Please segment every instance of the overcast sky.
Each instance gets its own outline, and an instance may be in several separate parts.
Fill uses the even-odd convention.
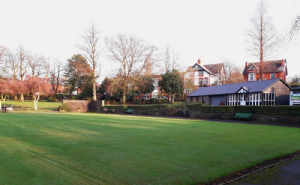
[[[118,33],[134,35],[161,49],[168,45],[179,53],[181,66],[186,67],[192,65],[200,58],[203,64],[220,63],[225,58],[243,67],[246,61],[257,62],[258,60],[247,53],[246,31],[251,27],[250,19],[254,14],[258,0],[150,0],[33,0],[0,0],[0,45],[4,46],[13,51],[21,44],[28,50],[64,62],[74,54],[80,53],[75,44],[81,44],[81,36],[84,29],[91,20],[97,23],[101,32],[101,46],[103,50],[105,37],[114,35]],[[290,27],[293,19],[300,14],[300,0],[268,0],[268,15],[273,18],[273,23],[279,32],[285,35]],[[287,59],[289,77],[300,73],[300,39],[298,39],[298,45],[294,43],[289,44],[283,43],[280,52],[270,59],[276,60],[281,59]],[[101,81],[110,71],[118,65],[108,61],[105,57],[101,57],[102,68],[101,73]]]

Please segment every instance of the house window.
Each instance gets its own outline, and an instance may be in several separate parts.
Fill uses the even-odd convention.
[[[203,76],[204,72],[205,71],[201,71],[199,72],[200,76]]]
[[[275,105],[275,93],[271,92],[273,93],[263,93],[263,104],[266,105]]]
[[[255,81],[255,73],[248,73],[248,81]]]
[[[271,79],[275,79],[275,73],[271,73]]]
[[[199,86],[203,86],[203,79],[200,79],[199,82]]]
[[[207,85],[208,83],[208,79],[206,79],[208,78],[204,79],[204,85]]]

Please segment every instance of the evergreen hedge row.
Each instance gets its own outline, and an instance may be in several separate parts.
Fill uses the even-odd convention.
[[[111,110],[109,109],[122,110],[132,109],[139,110],[154,110],[161,109],[178,108],[184,108],[186,107],[186,103],[175,103],[171,104],[164,104],[142,105],[109,105],[102,107]]]
[[[109,109],[122,110],[132,109],[139,110],[156,110],[160,109],[179,108],[187,108],[188,110],[195,111],[201,111],[204,113],[228,113],[233,114],[236,112],[245,113],[249,113],[265,115],[271,115],[294,116],[300,116],[300,106],[291,106],[285,105],[279,106],[281,105],[271,106],[206,106],[201,103],[173,103],[175,104],[170,104],[138,105],[108,105],[103,107]]]

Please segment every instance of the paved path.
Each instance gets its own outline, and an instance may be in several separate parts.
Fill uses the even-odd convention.
[[[300,157],[297,158],[292,160],[278,165],[268,169],[266,169],[257,173],[249,175],[249,176],[234,182],[230,184],[233,185],[300,185]]]

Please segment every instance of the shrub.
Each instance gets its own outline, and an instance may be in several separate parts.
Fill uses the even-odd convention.
[[[141,99],[137,99],[136,98],[135,103],[140,104],[141,104]]]
[[[59,111],[63,111],[70,112],[73,110],[66,104],[62,104],[64,105],[59,106],[58,110],[59,108]]]
[[[155,98],[151,98],[150,101],[151,104],[153,104],[157,103],[157,99]]]
[[[165,99],[161,99],[161,103],[167,103],[167,100]]]
[[[72,96],[71,100],[76,100],[76,97],[74,96]]]
[[[49,97],[48,100],[50,102],[56,102],[58,100],[55,98]]]
[[[65,94],[63,93],[58,93],[55,95],[55,99],[62,100],[64,98]]]
[[[146,104],[150,104],[150,100],[146,100]]]

